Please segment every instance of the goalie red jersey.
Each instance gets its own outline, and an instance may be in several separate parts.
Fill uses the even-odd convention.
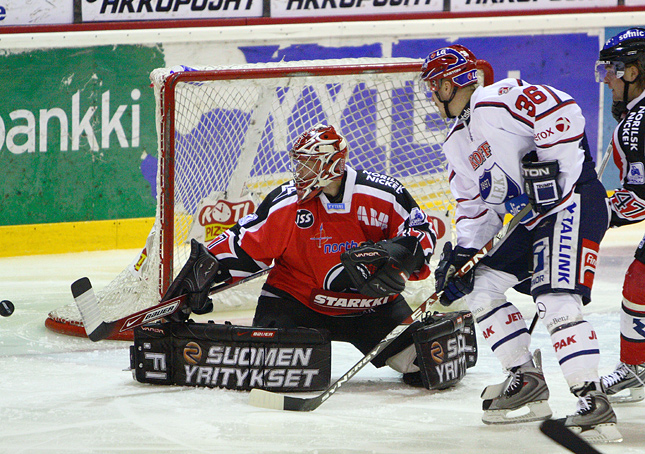
[[[207,247],[236,280],[274,264],[262,293],[294,298],[317,312],[332,315],[359,313],[392,301],[397,295],[376,298],[358,294],[339,259],[342,253],[368,240],[376,242],[396,237],[407,236],[415,237],[422,248],[425,258],[423,266],[410,276],[410,280],[424,279],[431,273],[428,263],[434,249],[436,234],[428,218],[401,183],[392,177],[347,167],[338,201],[330,201],[324,193],[299,205],[293,181],[284,184],[272,191],[254,213],[240,220],[238,224],[212,241]]]

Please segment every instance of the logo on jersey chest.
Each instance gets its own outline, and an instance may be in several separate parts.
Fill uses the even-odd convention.
[[[502,204],[507,200],[511,199],[520,195],[521,191],[520,186],[495,163],[490,169],[486,170],[479,178],[480,195],[485,202],[489,204],[498,205]]]
[[[309,210],[303,209],[299,209],[296,213],[295,223],[299,228],[303,229],[310,228],[314,223],[314,215]]]
[[[321,289],[313,289],[310,296],[310,301],[315,304],[327,308],[336,308],[346,310],[359,312],[388,303],[389,298],[388,296],[376,298],[370,298],[359,294],[334,292]]]
[[[380,212],[373,208],[369,207],[359,206],[357,210],[357,214],[358,220],[364,223],[369,226],[373,226],[378,227],[384,230],[388,227],[389,217],[387,214]]]
[[[312,237],[309,239],[316,242],[319,249],[332,238],[331,236],[327,236],[324,229],[322,222],[316,234]]]
[[[485,162],[487,158],[491,156],[491,150],[490,146],[487,141],[480,144],[476,151],[472,153],[469,157],[469,161],[473,169],[476,170]]]

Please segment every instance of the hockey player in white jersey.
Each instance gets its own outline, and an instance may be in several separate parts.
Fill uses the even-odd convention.
[[[620,172],[621,188],[617,189],[610,199],[611,215],[610,226],[615,227],[637,223],[645,220],[645,122],[640,120],[645,112],[645,28],[634,28],[623,31],[607,41],[600,53],[596,68],[597,81],[606,84],[613,94],[612,113],[618,122],[613,134],[611,151],[615,162]],[[635,257],[625,275],[621,310],[620,345],[620,362],[613,373],[601,377],[612,402],[633,402],[645,399],[645,297],[643,290],[645,283],[645,237],[636,250]]]
[[[584,131],[585,121],[580,109],[570,95],[547,85],[536,85],[517,79],[505,79],[488,86],[478,84],[478,69],[491,68],[487,62],[478,59],[465,46],[453,45],[431,52],[423,64],[421,76],[443,116],[456,120],[444,143],[443,150],[448,162],[451,189],[456,200],[456,247],[447,244],[436,272],[436,284],[445,305],[464,297],[490,347],[510,376],[502,384],[487,387],[482,394],[485,424],[500,424],[548,419],[553,415],[548,404],[549,391],[542,371],[539,351],[532,355],[530,348],[531,336],[519,310],[505,298],[509,288],[532,295],[541,320],[550,334],[556,356],[572,393],[579,398],[577,411],[565,419],[565,424],[590,441],[620,441],[622,437],[616,427],[616,417],[599,380],[599,344],[591,324],[583,319],[582,306],[589,302],[599,246],[608,225],[608,212],[605,202],[606,193],[596,174]],[[455,270],[500,229],[506,214],[515,214],[530,201],[533,208],[497,251],[481,261],[474,271],[461,278],[454,277]]]

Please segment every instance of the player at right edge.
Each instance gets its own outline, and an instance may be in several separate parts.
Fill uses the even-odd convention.
[[[532,354],[530,347],[531,336],[521,313],[505,296],[510,287],[532,296],[540,319],[548,331],[563,374],[572,392],[578,399],[577,411],[563,420],[564,424],[590,442],[622,442],[615,414],[601,385],[598,370],[600,356],[599,343],[592,325],[583,318],[582,306],[589,302],[599,245],[607,229],[609,216],[605,190],[597,177],[584,130],[585,120],[580,109],[571,96],[548,85],[535,85],[519,79],[508,78],[487,86],[478,86],[477,70],[491,67],[462,45],[453,45],[430,52],[422,67],[421,76],[442,116],[456,119],[443,145],[448,167],[450,186],[457,204],[455,216],[457,238],[455,248],[447,242],[435,275],[437,292],[443,290],[441,304],[448,305],[463,297],[494,354],[509,373],[506,381],[483,390],[483,423],[502,424],[543,420],[553,416],[548,404],[549,392],[542,369],[539,350]],[[458,279],[453,272],[501,228],[503,217],[508,213],[515,214],[530,201],[532,209],[496,252],[484,258],[474,270]]]
[[[622,32],[608,40],[599,54],[599,59],[596,65],[596,81],[605,83],[612,93],[612,115],[619,122],[613,133],[612,144],[613,159],[619,170],[622,187],[616,190],[609,200],[611,211],[610,226],[615,227],[642,222],[645,218],[645,122],[643,118],[645,111],[645,28],[634,28]],[[645,295],[643,291],[645,284],[645,236],[636,249],[635,256],[625,275],[621,311],[620,344],[620,361],[614,372],[602,377],[602,381],[612,402],[636,402],[645,399]]]

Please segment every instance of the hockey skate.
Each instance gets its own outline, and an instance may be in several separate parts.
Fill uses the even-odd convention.
[[[572,431],[588,442],[602,443],[611,442],[618,442],[622,441],[622,436],[616,426],[617,418],[605,393],[600,389],[598,384],[594,382],[587,382],[579,387],[570,389],[578,398],[577,410],[576,413],[560,420]]]
[[[497,385],[488,386],[482,393],[484,415],[481,420],[486,424],[506,424],[528,422],[549,419],[552,413],[548,403],[549,391],[542,371],[541,356],[540,350],[536,350],[531,361],[523,365],[512,368],[508,377],[505,381]]]
[[[601,377],[602,384],[605,389],[611,403],[639,402],[645,399],[645,364],[635,365],[630,365],[620,362],[613,373]]]

